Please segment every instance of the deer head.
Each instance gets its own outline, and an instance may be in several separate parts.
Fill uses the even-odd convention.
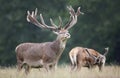
[[[55,24],[51,18],[50,17],[51,26],[50,26],[46,24],[45,24],[42,14],[40,14],[40,18],[41,22],[38,21],[36,17],[37,15],[38,10],[36,9],[34,12],[33,10],[31,14],[28,10],[27,15],[28,13],[27,17],[27,21],[32,23],[37,26],[41,28],[46,29],[52,30],[55,34],[57,34],[59,39],[65,40],[69,38],[70,38],[70,34],[69,34],[68,30],[72,27],[77,23],[77,18],[80,14],[84,14],[81,12],[80,13],[80,8],[79,6],[76,13],[73,8],[70,6],[67,7],[67,8],[69,12],[70,16],[70,19],[67,24],[63,27],[62,24],[63,23],[61,17],[59,17],[59,25],[58,26],[56,25]]]

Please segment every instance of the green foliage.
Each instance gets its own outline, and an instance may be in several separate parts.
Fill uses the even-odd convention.
[[[120,59],[119,55],[120,45],[119,47],[120,41],[120,37],[119,33],[120,27],[120,16],[119,5],[120,1],[119,0],[115,1],[111,0],[50,0],[52,1],[46,0],[28,0],[30,1],[24,0],[0,0],[0,6],[1,4],[0,11],[0,54],[0,65],[12,65],[16,64],[16,58],[14,50],[17,45],[24,42],[41,42],[50,41],[54,40],[56,36],[51,32],[46,30],[43,30],[31,24],[26,21],[26,14],[27,10],[33,11],[36,8],[38,8],[39,13],[42,13],[47,24],[50,24],[49,19],[49,18],[53,18],[54,22],[58,25],[58,16],[62,17],[64,23],[66,23],[69,18],[69,14],[66,10],[66,6],[68,5],[72,5],[76,10],[79,6],[81,7],[81,11],[85,13],[86,14],[78,16],[78,21],[76,25],[71,29],[70,28],[71,38],[68,40],[66,48],[63,54],[62,55],[60,62],[69,62],[68,52],[74,47],[76,46],[80,46],[92,48],[102,53],[104,53],[104,48],[106,47],[110,47],[110,49],[109,53],[107,57],[107,63],[114,62],[120,63]]]

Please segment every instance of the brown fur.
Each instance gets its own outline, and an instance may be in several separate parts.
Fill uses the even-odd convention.
[[[105,63],[106,58],[104,58],[106,57],[93,49],[91,49],[80,47],[76,47],[74,48],[69,52],[69,56],[71,61],[72,66],[71,70],[80,70],[81,67],[86,67],[90,68],[96,65],[98,66],[100,71],[101,71]]]

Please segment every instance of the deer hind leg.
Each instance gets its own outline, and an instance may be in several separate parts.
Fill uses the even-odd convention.
[[[82,64],[78,64],[77,69],[75,70],[80,71],[81,70]]]
[[[82,60],[78,60],[77,63],[77,69],[75,70],[80,71],[83,63]]]
[[[21,63],[19,63],[17,68],[19,72],[20,71],[21,71],[23,67],[23,64]]]
[[[30,72],[30,68],[31,68],[28,64],[24,64],[25,72],[25,74],[28,74]]]

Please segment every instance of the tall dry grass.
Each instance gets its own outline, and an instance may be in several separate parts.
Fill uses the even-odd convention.
[[[110,66],[106,66],[102,72],[100,72],[99,73],[98,68],[92,69],[93,70],[89,70],[86,68],[82,68],[81,71],[77,72],[70,72],[70,67],[67,65],[61,65],[63,66],[58,66],[58,67],[55,72],[46,72],[45,69],[37,70],[39,69],[32,69],[28,75],[26,75],[24,74],[24,70],[20,71],[22,72],[17,72],[17,71],[16,67],[10,67],[2,68],[1,66],[0,71],[0,78],[120,78],[120,66],[116,66],[114,65]]]

